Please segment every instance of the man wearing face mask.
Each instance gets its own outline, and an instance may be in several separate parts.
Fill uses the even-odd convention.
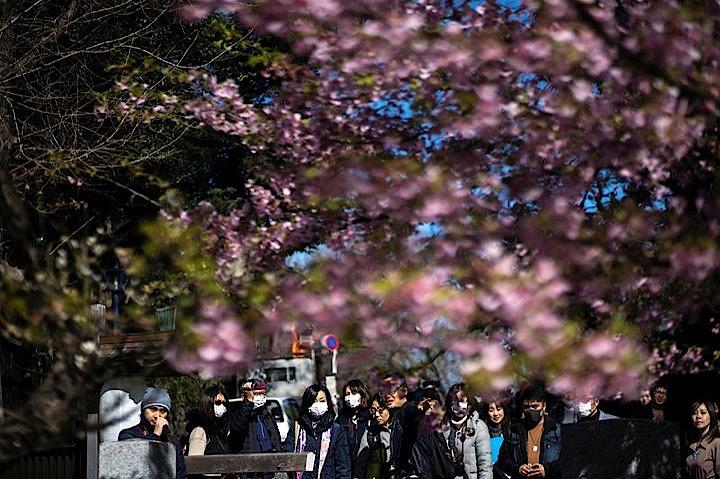
[[[265,406],[267,397],[267,387],[264,381],[260,379],[251,379],[244,386],[244,398],[248,408],[252,405],[248,425],[242,443],[241,453],[246,453],[282,452],[280,436],[276,421]],[[273,473],[263,474],[246,475],[246,477],[272,479]]]
[[[593,397],[589,398],[582,398],[576,402],[576,407],[577,411],[576,422],[588,422],[615,419],[619,419],[618,417],[604,412],[599,407],[600,402],[598,397]]]
[[[558,479],[560,475],[560,461],[561,443],[560,426],[546,412],[546,394],[544,388],[538,384],[531,384],[521,391],[519,398],[523,407],[522,420],[511,428],[508,439],[503,442],[500,450],[497,467],[511,479],[536,478],[549,478]]]

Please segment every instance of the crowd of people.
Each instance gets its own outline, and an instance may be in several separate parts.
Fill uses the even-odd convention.
[[[561,424],[638,418],[660,422],[668,419],[667,387],[659,385],[641,392],[639,402],[624,404],[622,411],[611,414],[612,403],[604,403],[597,397],[563,397],[551,402],[548,394],[540,384],[531,383],[513,394],[481,401],[462,383],[452,385],[444,396],[438,388],[430,386],[411,391],[405,378],[397,372],[384,377],[378,390],[371,392],[362,380],[351,379],[340,392],[337,411],[330,392],[325,385],[311,385],[303,394],[298,413],[283,441],[274,419],[266,407],[267,387],[262,379],[251,379],[244,383],[242,401],[229,403],[223,386],[208,387],[199,400],[197,416],[189,426],[189,437],[181,442],[170,432],[168,415],[172,412],[170,396],[162,389],[148,388],[143,399],[140,424],[120,432],[119,440],[139,438],[173,443],[177,452],[177,478],[186,478],[183,451],[188,455],[281,452],[307,452],[306,470],[295,474],[294,479],[490,479],[563,478],[560,459],[562,451]],[[692,479],[720,479],[720,436],[717,405],[710,400],[693,402],[687,415],[688,426],[684,444],[685,475]],[[241,476],[256,479],[271,479],[273,473],[256,473]]]

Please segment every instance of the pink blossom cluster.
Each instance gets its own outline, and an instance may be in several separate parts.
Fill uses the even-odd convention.
[[[192,326],[191,337],[187,338],[183,344],[176,343],[169,346],[165,353],[167,359],[178,371],[199,373],[202,378],[224,377],[231,376],[242,367],[247,366],[254,352],[254,344],[246,333],[237,316],[229,305],[221,303],[204,301],[198,308],[199,317]]]

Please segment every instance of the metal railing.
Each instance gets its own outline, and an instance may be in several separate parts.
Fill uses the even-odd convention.
[[[7,465],[7,468],[0,475],[4,479],[72,479],[84,477],[83,459],[80,452],[82,448],[71,446],[65,446],[41,451],[17,460]]]

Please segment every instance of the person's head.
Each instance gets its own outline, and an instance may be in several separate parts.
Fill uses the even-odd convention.
[[[168,391],[164,389],[153,387],[149,387],[145,390],[141,404],[141,415],[142,419],[151,426],[154,427],[158,418],[167,418],[171,412],[172,406],[171,400]]]
[[[211,424],[222,425],[227,422],[227,418],[225,414],[227,410],[227,401],[224,387],[219,384],[206,388],[200,398],[199,408],[205,419],[205,420]]]
[[[301,402],[300,411],[302,415],[308,415],[316,419],[328,415],[334,418],[335,416],[335,411],[332,402],[330,393],[326,386],[317,384],[313,384],[306,389],[303,395]]]
[[[239,391],[237,401],[244,401],[245,397],[244,398],[245,392],[245,387],[247,384],[247,379],[244,377],[237,376],[235,382],[235,386],[237,391]]]
[[[599,403],[599,398],[595,397],[581,397],[576,400],[575,406],[578,412],[581,417],[589,417],[594,415],[598,411]]]
[[[343,388],[344,403],[345,407],[353,411],[364,410],[368,408],[368,399],[369,393],[364,383],[358,379],[352,379],[347,382]]]
[[[481,418],[491,427],[496,426],[504,427],[508,425],[510,418],[506,411],[506,401],[494,400],[495,401],[484,402],[481,404],[480,409]]]
[[[446,397],[445,404],[445,420],[449,420],[453,419],[457,420],[462,419],[473,413],[474,411],[478,410],[478,406],[474,397],[468,390],[466,383],[458,383],[451,386]]]
[[[537,383],[532,383],[524,388],[521,392],[519,398],[522,405],[523,413],[523,419],[526,423],[526,425],[533,426],[542,420],[546,410],[546,392],[543,386]]]
[[[253,402],[255,410],[264,407],[267,397],[267,387],[264,380],[258,378],[254,378],[248,380],[243,386],[246,400]]]
[[[652,398],[650,391],[650,389],[642,389],[640,392],[639,400],[640,402],[643,406],[647,406],[651,402]]]
[[[395,409],[402,407],[407,401],[408,390],[406,378],[400,373],[395,372],[387,375],[383,378],[382,389],[388,408]]]
[[[652,389],[652,395],[653,403],[658,406],[662,406],[666,403],[668,395],[668,391],[666,386],[661,385],[655,385]]]
[[[382,427],[387,425],[390,421],[391,415],[384,396],[383,394],[377,393],[370,398],[368,402],[369,406],[369,410],[371,418],[377,425]]]
[[[705,437],[711,440],[719,436],[718,413],[719,413],[717,403],[705,400],[703,401],[696,401],[692,403],[690,409],[692,425],[696,437],[700,438]]]

